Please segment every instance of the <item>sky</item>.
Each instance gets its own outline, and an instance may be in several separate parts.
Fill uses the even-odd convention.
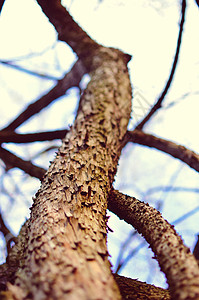
[[[103,45],[119,48],[132,56],[129,67],[134,94],[132,117],[129,124],[129,129],[133,129],[137,123],[150,108],[160,94],[169,75],[175,50],[179,27],[180,15],[180,1],[139,0],[106,0],[102,1],[86,0],[72,0],[62,2],[70,11],[76,21],[87,31],[89,35]],[[69,69],[76,58],[75,54],[62,42],[57,42],[57,34],[34,0],[6,0],[0,19],[0,61],[11,61],[24,67],[44,75],[51,75],[58,79]],[[194,1],[188,0],[180,57],[175,77],[170,90],[164,102],[163,108],[152,120],[146,128],[148,132],[176,142],[199,152],[199,140],[197,135],[199,103],[198,99],[199,93],[198,83],[199,79],[199,10]],[[160,199],[164,200],[162,207],[163,214],[171,223],[185,213],[198,205],[198,193],[174,193],[171,188],[167,195],[162,191],[150,195],[149,190],[157,186],[174,185],[192,188],[197,187],[199,182],[198,174],[186,166],[164,154],[141,146],[128,145],[123,151],[116,179],[115,186],[124,192],[146,201],[155,206]],[[0,64],[0,92],[1,98],[0,123],[2,127],[26,106],[55,84],[54,80],[44,79],[26,74]],[[52,105],[52,109],[43,112],[19,128],[17,132],[27,132],[60,128],[73,123],[78,93],[75,89],[70,91],[57,103]],[[13,216],[12,204],[6,205],[7,198],[3,194],[0,205],[8,213],[9,219],[16,233],[28,214],[27,202],[31,204],[31,197],[38,187],[38,181],[27,179],[21,183],[22,175],[20,171],[14,170],[7,174],[1,187],[5,187],[14,194],[15,190],[10,184],[10,179],[15,175],[15,182],[23,191],[23,205],[16,209]],[[118,256],[118,242],[129,235],[129,227],[112,215],[110,219],[110,227],[114,229],[114,234],[110,234],[110,241],[109,245],[113,264]],[[143,271],[149,262],[142,259],[146,254],[142,248],[135,260],[124,269],[124,275],[137,277],[150,283],[151,278],[142,275]],[[182,228],[177,226],[178,230],[183,237],[188,246],[193,247],[197,230],[195,225],[199,214],[195,213],[192,223],[185,220]],[[5,146],[25,158],[27,153],[31,159],[42,147],[37,142],[34,146],[17,147],[13,145]],[[153,283],[165,286],[165,280],[159,276],[156,265],[153,277]],[[34,160],[39,164],[48,167],[49,156]],[[134,248],[141,241],[138,237],[130,247]],[[17,201],[21,203],[20,196]]]

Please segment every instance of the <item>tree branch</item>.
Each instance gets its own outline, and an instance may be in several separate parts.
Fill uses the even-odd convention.
[[[5,1],[5,0],[0,0],[0,15]]]
[[[150,147],[155,148],[169,154],[174,157],[182,161],[198,172],[199,172],[199,155],[192,151],[181,145],[177,145],[176,143],[145,133],[139,130],[133,130],[135,131],[128,132],[124,139],[124,144],[131,142],[136,143]]]
[[[1,211],[0,214],[0,230],[4,236],[4,237],[6,244],[7,249],[7,253],[9,253],[10,249],[10,243],[15,240],[15,236],[12,233],[8,228],[5,223],[2,216]]]
[[[83,75],[85,74],[85,69],[80,61],[78,60],[73,66],[71,70],[60,80],[58,82],[56,86],[46,94],[36,101],[28,106],[19,116],[6,127],[2,130],[5,131],[13,131],[23,123],[29,119],[29,118],[38,113],[44,108],[46,107],[56,99],[64,95],[66,91],[72,87],[78,86],[76,87],[78,87]]]
[[[167,300],[171,299],[170,296],[169,291],[162,288],[156,287],[152,285],[133,279],[118,275],[119,274],[114,274],[115,279],[119,287],[122,298],[124,300],[147,299],[160,300],[162,299]]]
[[[42,180],[43,177],[46,171],[46,170],[33,164],[29,161],[26,161],[18,157],[4,148],[0,147],[0,157],[10,169],[10,167],[12,168],[16,167],[19,168],[31,176],[35,177],[41,180]]]
[[[163,89],[162,93],[156,103],[151,109],[144,119],[137,125],[136,129],[138,130],[142,130],[144,126],[151,117],[157,110],[161,108],[162,103],[171,85],[173,79],[177,64],[179,56],[181,43],[182,37],[183,27],[185,19],[186,4],[186,0],[182,0],[181,13],[181,20],[180,25],[178,38],[176,51],[170,75],[164,89]]]
[[[141,233],[149,244],[155,254],[155,256],[159,263],[161,269],[166,275],[172,297],[172,299],[199,299],[199,269],[196,261],[189,249],[184,245],[182,240],[175,230],[173,226],[166,221],[157,210],[142,202],[133,197],[129,197],[113,189],[109,197],[108,207],[112,212],[117,214],[122,219],[123,219],[130,224]]]
[[[66,9],[61,4],[61,0],[36,0],[41,7],[44,13],[49,19],[49,20],[53,25],[58,33],[59,40],[66,42],[76,53],[83,63],[89,73],[91,66],[91,59],[95,52],[95,51],[101,46],[91,39],[86,32],[82,30],[82,29],[73,19]]]
[[[59,79],[53,76],[39,73],[35,71],[29,70],[21,66],[14,64],[10,61],[6,61],[0,60],[0,63],[7,66],[17,70],[28,74],[31,75],[44,79],[52,80],[56,80],[56,81]]]
[[[58,130],[54,131],[51,131],[35,133],[24,134],[20,134],[10,131],[0,131],[0,143],[29,143],[43,141],[49,141],[57,139],[61,139],[64,138],[68,131],[69,130]]]

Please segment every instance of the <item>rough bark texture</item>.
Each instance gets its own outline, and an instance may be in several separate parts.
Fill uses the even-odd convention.
[[[171,300],[169,291],[161,288],[156,287],[152,285],[141,282],[134,279],[128,278],[115,274],[114,276],[119,287],[122,296],[122,300],[164,300]]]
[[[199,299],[199,269],[196,261],[194,257],[186,246],[184,246],[182,239],[176,232],[173,226],[172,226],[165,220],[158,211],[143,202],[140,201],[135,198],[124,195],[117,191],[112,190],[109,199],[109,208],[122,219],[134,226],[145,238],[150,245],[162,270],[166,276],[171,294],[173,300],[182,300]]]
[[[104,49],[102,46],[96,59],[98,67],[92,75],[92,79],[81,99],[75,123],[65,138],[56,158],[50,167],[43,180],[42,185],[36,196],[31,212],[31,216],[26,225],[26,239],[24,243],[23,253],[14,285],[9,284],[6,299],[15,299],[16,294],[18,299],[119,299],[120,295],[111,273],[106,244],[106,220],[107,197],[112,184],[121,150],[121,142],[126,131],[131,109],[131,87],[124,55],[119,50]]]

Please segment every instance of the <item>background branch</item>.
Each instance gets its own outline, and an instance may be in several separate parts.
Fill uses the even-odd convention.
[[[145,133],[139,130],[135,130],[130,132],[129,131],[125,137],[124,142],[125,143],[131,142],[136,143],[150,147],[155,148],[169,154],[174,157],[182,161],[198,172],[199,172],[199,155],[192,151],[181,145],[177,145],[176,143]]]
[[[15,237],[6,225],[5,223],[2,215],[0,211],[0,230],[2,233],[4,237],[6,244],[7,249],[7,253],[9,253],[10,249],[10,243],[15,240]]]
[[[8,168],[12,168],[16,167],[22,170],[31,176],[35,177],[41,180],[42,180],[44,173],[45,175],[46,170],[33,164],[29,161],[26,161],[18,157],[4,148],[0,147],[0,157],[5,163]]]
[[[5,0],[0,0],[0,13],[1,13]]]
[[[21,66],[14,64],[10,61],[5,61],[1,60],[0,63],[7,66],[22,72],[24,72],[30,75],[31,75],[44,79],[52,80],[56,80],[57,82],[58,78],[50,75],[45,74],[41,74],[41,73],[35,71],[29,70]]]
[[[15,143],[29,143],[43,141],[49,141],[57,139],[63,139],[68,131],[69,130],[58,130],[54,131],[50,131],[35,133],[24,134],[20,134],[10,131],[0,131],[0,143],[10,143],[8,142]]]
[[[164,89],[163,89],[162,93],[159,98],[155,104],[151,109],[147,115],[145,117],[136,127],[136,129],[141,130],[142,130],[144,126],[155,112],[159,109],[160,109],[163,101],[171,85],[173,79],[177,64],[179,56],[181,43],[182,37],[183,27],[185,19],[186,1],[184,0],[182,0],[181,13],[181,20],[180,25],[178,38],[176,51],[170,75]]]
[[[19,116],[6,127],[2,130],[7,131],[13,131],[23,123],[46,107],[56,99],[64,95],[69,88],[77,86],[78,87],[83,75],[85,74],[85,69],[80,61],[78,60],[74,65],[70,71],[60,80],[58,81],[57,85],[46,94],[36,101],[28,106]]]

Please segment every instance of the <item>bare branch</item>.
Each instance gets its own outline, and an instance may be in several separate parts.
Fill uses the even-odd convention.
[[[74,65],[70,71],[60,80],[58,82],[56,86],[46,94],[36,101],[31,104],[13,121],[6,127],[2,130],[7,131],[13,131],[23,123],[46,107],[55,100],[60,97],[64,95],[66,91],[72,87],[79,86],[80,80],[81,82],[82,77],[85,73],[85,69],[82,65],[80,61],[78,60]]]
[[[58,130],[54,131],[51,131],[35,133],[24,134],[20,134],[10,131],[0,131],[0,143],[10,143],[8,142],[15,143],[29,143],[41,141],[49,141],[57,139],[63,139],[68,131],[69,130]]]
[[[126,257],[121,259],[121,260],[118,264],[117,266],[116,264],[116,271],[114,272],[118,273],[121,272],[121,271],[133,257],[140,250],[145,246],[146,246],[146,242],[144,241],[142,241],[142,242],[129,252],[127,256]]]
[[[26,161],[18,157],[4,148],[0,147],[0,158],[4,161],[6,165],[12,168],[16,167],[22,170],[31,176],[35,177],[41,180],[42,180],[43,177],[46,171],[46,170],[33,164],[29,161]]]
[[[5,1],[5,0],[0,0],[0,15]]]
[[[10,61],[7,61],[1,60],[0,63],[17,70],[23,72],[27,73],[27,74],[31,75],[44,79],[52,80],[56,80],[57,82],[58,78],[50,75],[45,74],[41,74],[41,73],[30,70],[27,69],[21,66],[14,64]]]
[[[199,269],[196,261],[194,257],[186,246],[184,246],[182,239],[176,232],[173,226],[170,225],[161,215],[157,210],[142,202],[133,197],[130,197],[114,190],[110,194],[108,207],[112,212],[117,214],[122,219],[123,219],[130,224],[141,233],[149,244],[155,254],[155,256],[159,263],[161,269],[166,275],[172,297],[172,299],[199,299]]]
[[[0,215],[0,230],[3,234],[5,238],[5,239],[7,243],[10,239],[14,238],[14,236],[11,232],[6,225],[4,221],[1,212]]]
[[[192,151],[181,145],[177,145],[176,143],[145,133],[139,130],[133,130],[135,131],[128,132],[125,138],[125,143],[130,142],[136,143],[150,147],[155,148],[169,154],[174,157],[182,161],[198,172],[199,172],[199,155]]]
[[[7,249],[7,253],[9,253],[10,249],[10,243],[13,241],[15,241],[15,237],[6,225],[5,223],[2,215],[0,211],[0,230],[4,236],[6,244]]]
[[[76,23],[68,12],[61,4],[61,0],[36,0],[41,7],[44,13],[49,19],[49,20],[53,25],[58,33],[59,40],[66,42],[76,53],[83,63],[87,70],[90,70],[92,56],[99,47],[99,44],[92,40],[85,31],[83,31],[81,27]]]
[[[163,89],[162,93],[156,103],[151,109],[144,119],[137,125],[136,129],[138,130],[142,130],[144,126],[155,112],[159,109],[160,109],[163,101],[166,95],[167,94],[172,82],[176,68],[179,56],[181,43],[182,37],[183,27],[185,19],[186,4],[186,0],[182,0],[181,16],[181,20],[180,25],[178,38],[176,51],[170,75],[164,89]]]

